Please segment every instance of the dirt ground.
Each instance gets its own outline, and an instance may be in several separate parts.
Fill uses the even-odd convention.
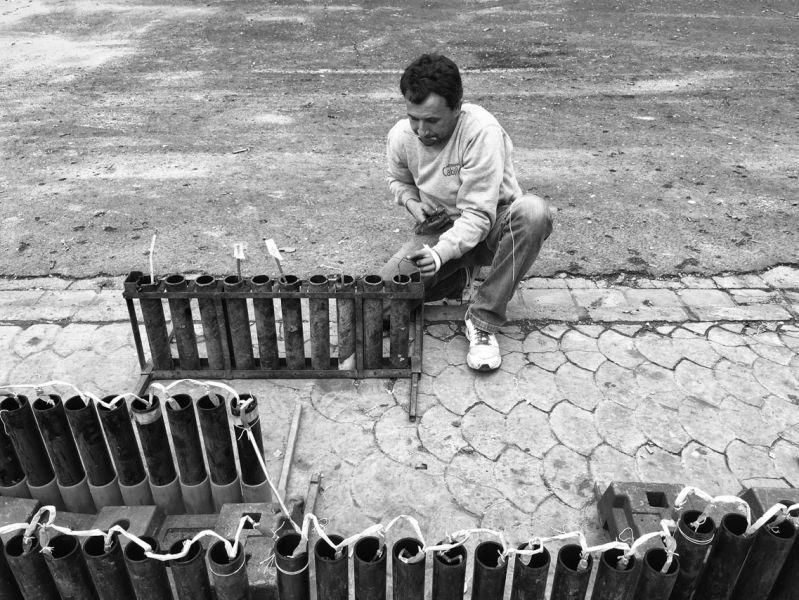
[[[524,188],[548,197],[557,209],[556,230],[530,274],[639,272],[658,275],[752,271],[779,263],[799,264],[799,74],[799,14],[795,0],[727,0],[569,0],[406,2],[186,1],[0,0],[0,275],[21,277],[54,274],[79,277],[147,270],[151,237],[158,232],[153,268],[158,272],[234,273],[233,242],[248,243],[244,274],[273,273],[261,240],[271,236],[285,251],[286,269],[299,275],[341,269],[356,275],[373,272],[405,236],[411,225],[402,208],[392,207],[383,177],[385,132],[405,111],[397,88],[400,69],[422,51],[439,51],[452,57],[463,69],[466,100],[484,105],[498,117],[516,144],[516,166]]]

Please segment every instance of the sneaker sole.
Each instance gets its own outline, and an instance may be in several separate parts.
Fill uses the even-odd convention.
[[[472,369],[477,371],[484,372],[492,371],[496,370],[501,366],[501,362],[494,366],[488,363],[484,363],[477,365],[470,364],[467,360],[467,366]]]

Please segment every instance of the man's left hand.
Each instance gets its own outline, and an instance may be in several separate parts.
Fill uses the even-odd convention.
[[[421,277],[426,278],[431,277],[437,273],[441,266],[441,261],[436,252],[427,246],[412,253],[406,257],[409,260],[413,261],[420,271]]]

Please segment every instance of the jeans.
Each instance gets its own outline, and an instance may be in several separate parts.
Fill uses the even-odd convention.
[[[546,200],[534,195],[524,195],[510,204],[498,207],[495,223],[484,240],[467,253],[442,265],[438,273],[424,280],[426,301],[433,301],[448,297],[459,297],[466,283],[476,267],[490,265],[490,270],[467,310],[467,316],[477,328],[493,333],[497,332],[506,321],[507,306],[520,282],[537,257],[544,242],[552,232],[552,218]],[[379,274],[388,282],[397,274],[411,275],[417,271],[415,264],[403,258],[426,244],[433,246],[441,233],[430,235],[415,235],[401,247],[383,267]]]

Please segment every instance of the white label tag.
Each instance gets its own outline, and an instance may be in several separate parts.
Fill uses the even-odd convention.
[[[273,239],[269,239],[265,240],[266,246],[268,253],[278,261],[282,262],[282,257],[280,252]]]
[[[233,252],[233,257],[238,260],[245,260],[245,253],[244,255],[245,247],[245,243],[240,242],[238,243],[234,243]]]

